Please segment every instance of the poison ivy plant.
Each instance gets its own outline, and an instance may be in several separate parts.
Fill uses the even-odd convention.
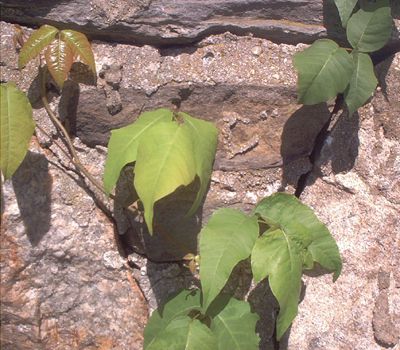
[[[71,30],[64,30],[60,31],[55,27],[48,25],[43,25],[38,30],[34,31],[24,44],[20,51],[18,65],[20,70],[30,61],[38,56],[46,48],[44,55],[49,72],[58,86],[62,88],[67,78],[73,63],[75,59],[79,59],[90,68],[94,75],[96,75],[96,71],[94,57],[90,44],[85,35],[79,32]]]
[[[347,38],[354,50],[351,55],[347,52],[352,50],[340,48],[334,41],[327,39],[317,40],[308,48],[294,56],[294,65],[298,72],[298,101],[303,104],[310,105],[330,100],[340,93],[344,93],[345,99],[350,115],[365,103],[375,90],[377,83],[372,62],[367,53],[378,50],[384,46],[390,37],[393,28],[389,0],[363,0],[358,5],[356,0],[335,0],[343,26],[346,27]],[[354,9],[358,9],[353,15]]]
[[[14,173],[20,165],[24,158],[27,152],[30,140],[34,132],[35,124],[32,118],[32,108],[28,99],[25,94],[16,87],[14,83],[6,83],[0,85],[0,89],[1,111],[0,115],[1,125],[1,145],[0,149],[1,161],[1,170],[5,179],[9,179]]]
[[[180,186],[187,186],[198,177],[200,184],[197,196],[189,213],[193,213],[198,208],[208,185],[217,144],[217,129],[211,123],[194,118],[184,113],[175,114],[171,111],[164,109],[159,109],[152,112],[145,112],[132,124],[112,132],[108,147],[109,151],[105,167],[104,184],[106,191],[110,192],[115,185],[121,170],[128,163],[135,162],[134,173],[134,186],[144,207],[144,216],[150,233],[152,233],[153,209],[156,201],[172,193]]]
[[[144,350],[162,350],[166,349],[181,350],[223,350],[227,349],[238,350],[258,350],[259,336],[254,332],[258,316],[250,311],[250,305],[246,302],[227,297],[220,298],[209,311],[203,313],[199,290],[191,291],[184,290],[152,314],[146,326],[144,334]]]

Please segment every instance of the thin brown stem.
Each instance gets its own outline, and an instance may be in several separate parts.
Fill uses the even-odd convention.
[[[61,144],[57,142],[57,141],[52,138],[52,136],[47,133],[40,125],[36,124],[36,128],[48,138],[52,141],[51,142],[55,144],[64,154],[65,155],[70,159],[71,159],[70,155],[68,153]]]

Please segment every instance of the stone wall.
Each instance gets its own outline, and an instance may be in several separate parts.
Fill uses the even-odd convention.
[[[207,7],[198,1],[171,2],[165,0],[124,2],[102,1],[44,1],[3,1],[2,19],[28,24],[47,23],[78,27],[95,37],[124,43],[94,41],[93,46],[99,75],[96,83],[84,80],[78,63],[61,95],[50,86],[52,104],[71,131],[85,163],[96,177],[101,178],[110,130],[130,123],[143,111],[161,107],[178,109],[215,123],[220,130],[218,149],[210,187],[203,207],[194,220],[180,223],[187,248],[196,251],[196,234],[213,210],[225,206],[250,210],[258,200],[278,190],[293,193],[300,176],[311,169],[309,158],[317,134],[328,117],[332,106],[325,104],[304,108],[296,103],[296,74],[292,65],[292,55],[317,37],[330,35],[324,24],[328,1],[212,1]],[[196,283],[182,264],[165,262],[178,259],[186,252],[162,239],[150,240],[140,222],[87,187],[65,158],[45,136],[39,132],[32,142],[30,153],[12,181],[3,184],[1,245],[2,347],[9,349],[140,349],[148,307],[153,310],[159,301],[174,290]],[[301,199],[313,208],[335,236],[344,261],[343,275],[333,284],[330,276],[306,276],[298,316],[286,338],[280,345],[280,349],[367,349],[398,348],[400,316],[400,221],[400,118],[400,55],[396,54],[375,67],[381,84],[373,99],[352,118],[343,113],[322,150]],[[35,117],[50,135],[57,136],[39,103],[34,62],[21,72],[16,69],[17,56],[12,43],[13,25],[1,22],[1,80],[14,81],[28,93],[35,108]],[[273,331],[271,315],[276,307],[270,295],[253,294],[248,298],[263,316],[259,328],[262,335],[261,349],[273,349]],[[177,226],[168,208],[171,200],[183,206],[191,191],[178,193],[158,205],[159,219],[167,228]],[[96,206],[93,197],[106,204],[102,211]],[[118,191],[121,200],[129,200],[129,193]],[[118,188],[124,188],[124,177]],[[186,46],[166,46],[171,43]]]

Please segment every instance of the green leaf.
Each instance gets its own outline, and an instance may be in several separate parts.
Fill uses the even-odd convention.
[[[348,87],[345,92],[345,100],[349,110],[349,114],[351,115],[369,99],[374,91],[376,87],[378,82],[374,72],[374,67],[371,59],[368,54],[360,53],[354,51],[352,54],[355,65],[355,68]]]
[[[257,314],[251,312],[249,302],[241,301],[232,298],[219,314],[214,317],[210,328],[217,338],[219,350],[223,350],[227,349],[232,350],[259,350],[259,337],[256,332],[256,324],[259,318]]]
[[[255,208],[255,213],[259,215],[271,225],[275,225],[283,230],[288,235],[295,238],[302,243],[312,255],[314,261],[318,263],[327,270],[334,272],[334,281],[338,278],[340,274],[342,266],[340,255],[335,241],[326,226],[321,222],[310,208],[303,204],[294,196],[284,193],[277,193],[262,200]]]
[[[176,122],[161,122],[148,129],[140,141],[137,152],[137,158],[134,173],[135,173],[134,184],[136,190],[143,204],[144,210],[144,217],[151,235],[152,233],[153,213],[154,203],[158,200],[174,192],[178,187],[189,185],[194,179],[196,175],[196,164],[193,156],[194,150],[191,135],[186,124],[180,124]]]
[[[345,28],[350,17],[358,0],[334,0],[339,13],[343,28],[344,27]]]
[[[62,88],[64,84],[64,82],[67,78],[73,62],[73,52],[70,46],[59,38],[56,38],[48,47],[45,52],[45,56],[48,69],[51,75],[59,87]]]
[[[134,123],[125,127],[111,131],[111,137],[108,146],[108,154],[105,166],[104,181],[104,187],[107,192],[110,193],[119,178],[122,168],[129,163],[136,161],[138,145],[141,138],[145,132],[158,123],[172,121],[173,117],[173,113],[169,110],[165,109],[158,109],[154,111],[142,113]]]
[[[1,107],[0,111],[1,131],[1,146],[0,150],[1,160],[1,170],[5,178],[8,179],[13,175],[23,160],[27,152],[30,140],[35,128],[35,124],[32,118],[32,109],[29,101],[25,94],[21,91],[12,83],[0,84],[0,95]]]
[[[171,321],[181,316],[188,316],[191,310],[201,310],[200,294],[201,295],[199,291],[192,292],[187,290],[184,290],[171,299],[162,307],[153,312],[146,326],[144,333],[144,348],[147,349],[163,331]]]
[[[86,36],[79,32],[72,30],[61,30],[61,39],[69,44],[73,51],[75,56],[79,56],[80,60],[85,64],[89,66],[89,67],[96,76],[96,69],[94,57],[91,46]]]
[[[179,116],[182,116],[185,123],[190,131],[194,146],[193,145],[196,171],[200,181],[200,187],[195,200],[188,214],[189,215],[193,215],[198,208],[203,198],[208,186],[212,170],[212,166],[216,151],[218,132],[217,128],[211,123],[198,119],[192,117],[184,113],[179,113]]]
[[[256,282],[260,281],[268,276],[271,289],[280,306],[280,311],[277,320],[277,338],[280,339],[290,325],[297,314],[299,298],[301,289],[301,281],[303,260],[302,259],[302,251],[303,247],[280,229],[265,232],[255,243],[252,253],[252,269],[254,278]]]
[[[24,44],[19,54],[18,65],[19,69],[21,69],[31,60],[40,54],[40,52],[52,42],[58,32],[58,29],[52,26],[48,25],[43,25],[37,30],[35,30]]]
[[[347,27],[347,36],[348,40],[354,49],[363,52],[372,52],[378,50],[384,46],[391,36],[392,28],[392,21],[391,12],[388,0],[376,0],[378,1],[369,3],[358,11],[349,19]]]
[[[203,296],[203,305],[206,310],[207,308],[219,293],[226,283],[235,265],[241,261],[249,257],[255,241],[260,233],[256,216],[250,217],[237,210],[231,209],[220,209],[214,213],[205,227],[201,230],[199,241],[199,245],[201,261],[200,266],[200,278],[202,286]]]
[[[254,278],[258,281],[269,275],[270,288],[280,304],[280,311],[277,322],[277,334],[279,339],[289,326],[297,312],[297,306],[300,290],[301,273],[303,268],[308,269],[312,268],[312,261],[316,262],[329,271],[334,272],[334,281],[340,274],[342,266],[340,255],[335,241],[324,224],[320,222],[312,210],[302,203],[294,196],[282,193],[278,193],[262,200],[255,209],[255,213],[261,216],[272,227],[262,237],[257,240],[252,253],[252,266]]]
[[[185,316],[180,316],[170,322],[167,326],[154,340],[149,346],[145,347],[146,350],[164,350],[168,349],[173,350],[217,350],[217,345],[216,338],[209,328],[198,320]]]
[[[316,104],[327,101],[345,90],[349,82],[353,69],[353,62],[350,56],[345,49],[339,47],[334,41],[327,39],[322,39],[316,41],[307,49],[294,55],[294,65],[298,72],[298,102],[307,105]]]

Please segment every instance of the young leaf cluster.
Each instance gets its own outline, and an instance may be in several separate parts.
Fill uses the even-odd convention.
[[[73,63],[76,58],[78,58],[91,69],[94,75],[96,75],[96,70],[94,56],[89,42],[84,34],[73,30],[64,30],[60,31],[56,28],[50,25],[43,25],[33,33],[24,44],[20,51],[18,65],[20,70],[31,60],[38,56],[44,49],[44,55],[48,70],[56,83],[62,89],[64,82],[67,78]]]
[[[202,293],[202,302],[189,307],[190,311],[185,307],[177,307],[176,317],[187,316],[194,310],[200,310],[204,316],[217,314],[220,309],[221,292],[228,280],[235,266],[240,262],[250,257],[253,276],[256,283],[268,277],[270,287],[280,307],[277,323],[277,339],[281,338],[297,314],[303,270],[312,269],[315,262],[334,275],[334,281],[339,277],[342,265],[337,245],[324,224],[318,220],[313,211],[290,194],[277,193],[262,200],[255,208],[251,216],[234,209],[221,209],[215,212],[201,232],[199,239],[200,261],[200,277]],[[157,314],[151,318],[145,333],[145,344],[151,344],[151,339],[158,338],[157,342],[165,342],[165,337],[171,340],[168,333],[158,332],[156,337],[153,328],[168,327],[172,321],[164,310],[164,315]],[[256,338],[252,338],[255,334],[255,323],[254,319],[244,343],[239,340],[229,347],[222,345],[230,342],[226,339],[212,349],[257,349]],[[233,321],[237,316],[227,308],[233,303],[241,306],[243,314],[250,318],[250,314],[245,309],[250,310],[249,304],[232,299],[220,313],[230,313]],[[249,328],[249,322],[242,320],[237,332]],[[222,322],[227,328],[232,327],[226,322]],[[149,347],[149,349],[161,349],[161,347]],[[186,349],[183,347],[174,347],[174,349]],[[232,336],[233,331],[226,331]],[[186,322],[193,322],[189,318]]]
[[[24,93],[18,89],[14,83],[9,82],[0,85],[0,100],[1,104],[0,117],[1,130],[0,153],[0,157],[1,171],[5,179],[9,179],[21,164],[27,152],[30,140],[33,134],[35,127],[35,123],[32,117],[32,108],[28,99]]]
[[[115,185],[123,167],[129,163],[135,162],[134,173],[134,185],[144,208],[144,216],[150,233],[152,233],[153,213],[155,202],[172,193],[179,187],[188,185],[198,178],[200,183],[196,198],[188,214],[193,214],[198,208],[207,189],[217,145],[217,130],[214,125],[208,122],[194,118],[182,112],[175,114],[171,111],[166,109],[159,109],[154,111],[144,113],[131,125],[112,131],[108,147],[108,155],[105,167],[104,182],[105,190],[109,193]]]
[[[392,31],[392,20],[389,0],[363,1],[357,7],[357,0],[335,0],[343,26],[346,30],[347,38],[353,49],[350,54],[346,49],[340,47],[333,41],[329,39],[322,39],[315,42],[308,48],[294,56],[294,65],[298,72],[298,101],[306,105],[310,105],[328,101],[342,92],[350,114],[352,114],[367,101],[374,91],[377,85],[377,80],[374,72],[374,68],[369,53],[376,51],[383,47],[389,39]]]

